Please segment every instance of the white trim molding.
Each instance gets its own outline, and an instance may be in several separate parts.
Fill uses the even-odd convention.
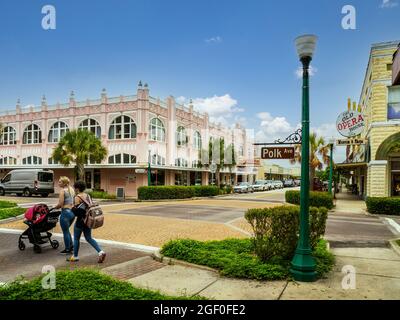
[[[382,165],[380,166],[385,166],[389,163],[388,162],[387,160],[373,160],[368,163],[368,167]]]

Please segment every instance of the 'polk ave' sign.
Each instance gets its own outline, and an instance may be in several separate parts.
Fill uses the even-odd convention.
[[[261,149],[261,158],[264,159],[294,159],[295,152],[295,148],[293,147],[266,147]]]

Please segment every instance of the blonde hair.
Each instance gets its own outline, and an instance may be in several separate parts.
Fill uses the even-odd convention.
[[[69,178],[65,176],[62,176],[59,178],[59,182],[61,182],[65,188],[67,185],[68,190],[71,195],[72,196],[76,195],[74,190],[70,185],[70,180]]]

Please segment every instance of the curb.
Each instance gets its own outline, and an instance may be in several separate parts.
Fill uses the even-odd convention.
[[[179,265],[192,268],[208,271],[209,271],[219,274],[218,270],[205,266],[194,264],[187,262],[171,258],[165,256],[160,253],[160,249],[152,254],[152,258],[157,261],[161,263],[165,263],[169,265]]]
[[[24,214],[21,214],[21,215],[14,217],[9,218],[0,220],[0,225],[3,224],[9,223],[12,222],[18,221],[24,218]]]
[[[217,198],[230,196],[232,194],[225,194],[227,195],[222,195],[206,197],[198,197],[183,199],[167,199],[149,200],[134,200],[134,202],[144,202],[142,203],[150,202],[148,203],[157,202],[167,202],[186,201],[198,200],[209,199],[213,199]]]
[[[395,240],[390,240],[389,242],[392,249],[400,256],[400,246],[395,242],[399,240],[400,240],[400,239],[393,239]]]

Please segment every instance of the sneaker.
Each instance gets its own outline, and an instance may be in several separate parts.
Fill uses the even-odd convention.
[[[103,253],[99,254],[98,263],[103,263],[106,257],[106,253],[102,252]]]
[[[65,249],[59,253],[62,254],[69,254],[73,252],[73,247],[69,249],[70,250]]]
[[[79,260],[79,258],[77,257],[72,256],[68,258],[67,257],[66,261],[71,262],[78,262]]]

